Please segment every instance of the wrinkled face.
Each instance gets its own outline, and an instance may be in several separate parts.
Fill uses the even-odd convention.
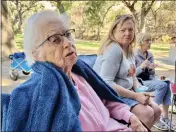
[[[46,31],[43,32],[47,33],[43,36],[45,36],[45,39],[43,41],[46,39],[46,41],[41,47],[43,51],[44,60],[50,62],[51,62],[59,67],[64,68],[72,68],[72,66],[76,63],[77,57],[77,55],[76,50],[74,45],[74,41],[71,34],[70,35],[69,29],[66,29],[63,24],[64,23],[58,22],[56,23],[51,23],[47,25],[44,25],[46,26],[42,28]],[[41,42],[42,44],[42,41]]]
[[[151,43],[152,43],[151,38],[147,38],[143,40],[143,44],[141,45],[141,49],[144,51],[146,51],[150,49]]]
[[[134,26],[134,24],[132,20],[126,20],[122,25],[122,27],[119,23],[114,30],[114,36],[117,41],[121,46],[125,46],[125,47],[127,46],[133,41],[134,37],[134,32],[135,34],[134,29],[135,31]]]

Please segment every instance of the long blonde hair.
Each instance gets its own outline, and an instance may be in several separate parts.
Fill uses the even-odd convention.
[[[123,15],[116,17],[116,18],[110,29],[107,37],[100,47],[98,53],[100,55],[102,55],[106,49],[112,42],[116,42],[118,45],[118,43],[114,36],[114,30],[117,26],[117,25],[121,24],[119,25],[122,26],[124,22],[128,20],[132,20],[133,24],[134,22],[134,27],[135,25],[135,21],[133,16],[128,14],[127,15]],[[127,54],[126,52],[127,57],[134,56],[134,52],[133,50],[135,46],[135,38],[136,40],[135,32],[134,33],[134,37],[132,41],[127,47]],[[134,28],[135,31],[135,27]]]

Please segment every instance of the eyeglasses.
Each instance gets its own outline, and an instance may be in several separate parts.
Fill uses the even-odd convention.
[[[144,40],[144,41],[151,44],[152,42],[152,40],[151,39],[148,39]]]
[[[66,33],[63,34],[55,34],[50,36],[39,45],[38,48],[40,47],[47,41],[51,42],[54,46],[57,46],[63,43],[64,39],[63,37],[66,37],[68,40],[73,41],[74,41],[75,37],[74,38],[75,30],[76,29],[70,29],[64,32]]]

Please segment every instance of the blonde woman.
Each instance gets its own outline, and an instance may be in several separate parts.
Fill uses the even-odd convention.
[[[160,120],[155,124],[155,127],[161,130],[168,130],[171,122],[169,118],[168,117],[168,113],[169,105],[171,105],[171,96],[170,85],[170,81],[166,81],[156,80],[155,77],[155,67],[157,67],[157,66],[154,62],[154,58],[152,53],[149,51],[152,43],[151,39],[152,39],[150,34],[146,33],[140,33],[137,37],[137,42],[139,46],[140,47],[136,50],[135,57],[137,70],[136,71],[136,75],[145,81],[143,81],[143,82],[146,87],[147,85],[148,89],[147,88],[146,92],[154,92],[155,95],[154,100],[157,104],[161,106],[162,113],[161,116]],[[172,129],[174,129],[175,125],[173,123],[172,125]]]
[[[137,93],[136,94],[135,89],[141,87],[135,75],[135,59],[133,50],[135,39],[135,23],[134,19],[132,15],[123,15],[116,18],[109,31],[107,38],[104,42],[100,48],[98,57],[97,58],[95,64],[93,68],[104,80],[107,83],[113,88],[115,89],[118,94],[125,103],[130,106],[131,110],[131,112],[135,114],[138,118],[150,128],[153,126],[154,122],[158,120],[160,116],[161,112],[160,108],[154,102],[150,102],[150,97],[148,93]],[[147,87],[143,87],[144,89]]]

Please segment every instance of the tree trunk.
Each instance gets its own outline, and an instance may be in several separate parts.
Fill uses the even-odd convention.
[[[96,40],[100,40],[100,25],[98,25],[97,35],[96,36]]]
[[[61,2],[63,1],[60,0],[55,1],[57,2],[57,7],[59,10],[60,14],[64,13],[65,11],[63,4]]]
[[[145,30],[145,18],[143,10],[141,13],[140,26],[139,32],[143,32],[144,34]]]
[[[1,1],[2,7],[1,5],[2,9],[2,23],[1,21],[2,27],[2,54],[1,59],[4,59],[14,52],[16,52],[15,45],[14,36],[11,23],[10,22],[8,19],[8,10],[6,1]]]
[[[22,33],[22,26],[23,22],[22,17],[22,13],[21,6],[18,13],[19,13],[19,22],[18,29],[19,33]]]

